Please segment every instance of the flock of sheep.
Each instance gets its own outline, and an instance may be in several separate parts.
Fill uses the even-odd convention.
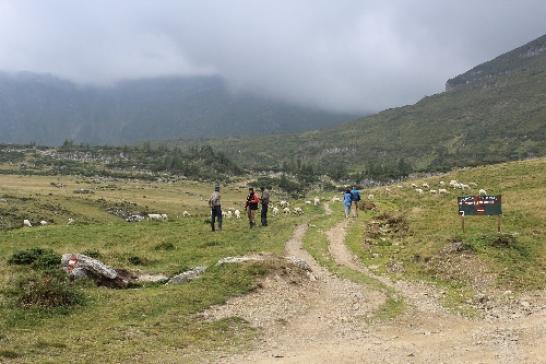
[[[441,195],[450,193],[447,187],[454,189],[459,189],[463,191],[479,187],[475,182],[471,182],[467,184],[460,182],[456,180],[451,180],[448,185],[445,181],[440,181],[437,188],[433,188],[426,182],[419,186],[412,182],[411,186],[417,194],[422,195],[427,191],[431,194],[437,194]],[[483,196],[487,195],[487,191],[484,189],[479,189],[479,195]],[[397,188],[403,188],[403,185],[398,185]],[[387,192],[391,190],[387,188]]]

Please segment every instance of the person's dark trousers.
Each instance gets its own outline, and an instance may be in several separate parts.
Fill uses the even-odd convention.
[[[267,226],[267,220],[268,204],[262,204],[261,215],[261,222],[262,226]]]
[[[217,218],[218,223],[218,227],[220,231],[222,228],[222,215],[221,206],[215,206],[217,207],[212,207],[211,212],[211,223],[212,231],[215,231],[215,224]]]

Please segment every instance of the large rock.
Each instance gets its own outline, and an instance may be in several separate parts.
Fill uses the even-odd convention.
[[[309,264],[304,260],[300,258],[293,256],[288,256],[290,257],[285,257],[286,260],[290,262],[297,267],[301,269],[309,272],[312,271],[312,270]]]
[[[167,283],[168,284],[180,284],[188,282],[193,280],[197,278],[205,272],[206,268],[207,267],[200,266],[171,277]]]
[[[264,259],[263,257],[255,256],[256,257],[243,256],[241,257],[226,257],[219,260],[216,264],[220,266],[226,264],[239,264],[244,262],[253,261],[263,261]]]
[[[116,270],[106,265],[98,260],[82,254],[77,254],[67,253],[62,256],[61,265],[66,272],[73,278],[80,278],[87,277],[95,280],[97,284],[118,288],[123,288],[128,286],[133,277],[129,272]]]

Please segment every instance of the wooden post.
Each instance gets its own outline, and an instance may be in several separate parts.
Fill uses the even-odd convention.
[[[463,235],[465,232],[465,227],[464,218],[464,214],[462,214],[461,217],[461,224]]]
[[[501,215],[497,215],[497,232],[500,233],[501,231]]]

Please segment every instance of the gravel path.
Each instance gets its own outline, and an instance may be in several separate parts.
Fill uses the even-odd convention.
[[[296,286],[278,277],[270,277],[263,282],[263,289],[245,296],[234,298],[225,305],[208,310],[212,319],[236,315],[249,321],[251,325],[264,331],[250,351],[234,355],[217,356],[212,362],[230,363],[472,363],[546,363],[546,305],[537,308],[528,315],[513,320],[470,320],[451,314],[439,305],[437,291],[428,285],[402,282],[392,282],[385,278],[375,276],[359,263],[345,246],[344,239],[347,222],[343,221],[327,232],[330,243],[330,252],[337,262],[353,269],[373,276],[394,289],[411,304],[406,312],[393,320],[368,323],[364,318],[368,317],[386,300],[384,295],[335,276],[323,268],[304,250],[301,242],[308,226],[300,224],[286,245],[286,254],[304,259],[314,269],[310,280]]]

